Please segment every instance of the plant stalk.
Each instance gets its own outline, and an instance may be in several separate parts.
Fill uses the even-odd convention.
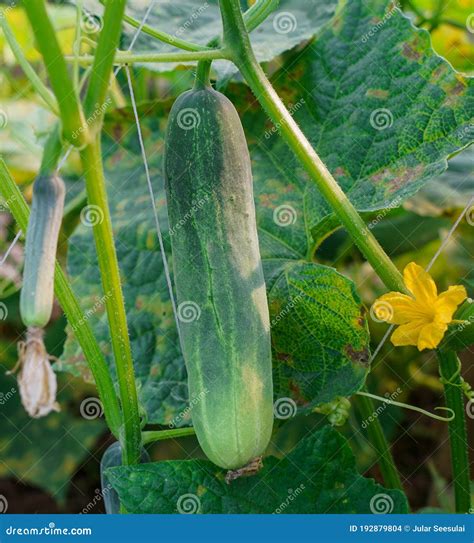
[[[56,262],[55,275],[55,293],[76,336],[94,377],[100,400],[103,406],[106,421],[111,431],[117,439],[119,439],[122,416],[112,380],[105,360],[91,328],[67,279],[58,262]],[[0,158],[0,191],[20,229],[26,233],[30,212],[28,206],[21,192],[10,174],[4,161]]]
[[[69,73],[53,27],[47,12],[44,0],[32,0],[23,3],[40,51],[43,57],[50,82],[57,101],[61,118],[63,135],[74,146],[81,147],[87,143],[88,135],[87,126],[84,125],[84,120],[78,96]],[[77,133],[78,127],[83,128]]]
[[[184,427],[186,428],[173,429],[169,430],[151,431],[146,431],[142,433],[142,441],[144,445],[147,444],[163,440],[195,435],[195,431],[193,427]]]
[[[465,409],[461,378],[461,364],[455,351],[437,350],[441,380],[444,385],[444,391],[447,405],[454,411],[456,417],[448,423],[450,442],[456,513],[469,513],[471,506],[469,461],[467,447],[467,431],[465,417]]]
[[[118,378],[123,417],[124,438],[122,442],[125,464],[136,464],[140,462],[141,437],[141,429],[136,386],[133,363],[119,269],[113,236],[111,219],[107,199],[101,154],[100,133],[93,143],[85,147],[80,153],[85,176],[88,201],[88,205],[93,206],[98,210],[99,216],[93,227],[95,243],[106,306],[112,345]]]
[[[370,397],[358,395],[354,397],[356,405],[364,421],[367,421],[367,432],[370,442],[377,452],[379,466],[385,485],[389,488],[398,489],[403,491],[403,487],[397,470],[394,461],[389,445],[387,441],[378,417],[374,417],[375,410],[373,402]]]

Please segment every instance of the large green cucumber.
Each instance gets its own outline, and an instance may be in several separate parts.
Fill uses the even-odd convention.
[[[25,261],[23,276],[23,284],[20,299],[20,314],[25,325],[42,328],[47,324],[51,316],[54,296],[54,272],[58,237],[61,224],[64,204],[65,190],[64,184],[61,178],[55,175],[40,175],[35,181],[33,189],[33,200],[26,238]]]
[[[166,140],[165,173],[175,284],[182,343],[187,371],[192,420],[202,449],[215,464],[228,469],[241,468],[263,454],[270,439],[273,422],[273,398],[269,314],[257,235],[250,159],[240,119],[232,103],[223,95],[207,86],[187,91],[177,99],[171,110]]]

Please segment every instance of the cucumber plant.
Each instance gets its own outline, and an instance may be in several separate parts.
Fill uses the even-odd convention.
[[[223,32],[204,46],[154,28],[125,14],[125,0],[106,1],[102,27],[91,55],[64,56],[43,0],[24,4],[55,98],[51,107],[59,116],[59,146],[64,154],[74,148],[81,160],[88,205],[99,211],[100,218],[92,227],[107,316],[113,370],[103,364],[100,347],[60,268],[52,265],[63,208],[64,189],[56,173],[59,155],[57,145],[45,146],[43,162],[51,167],[37,178],[27,236],[27,253],[21,311],[25,324],[40,330],[50,318],[53,284],[95,378],[107,421],[117,440],[113,465],[102,474],[115,487],[126,511],[143,512],[144,493],[172,477],[184,496],[190,497],[185,486],[202,479],[206,484],[196,489],[196,511],[216,506],[205,491],[209,488],[228,499],[228,512],[267,511],[250,477],[235,483],[242,475],[254,475],[256,481],[267,480],[276,465],[275,458],[261,459],[284,419],[280,406],[305,413],[311,355],[297,356],[321,329],[330,327],[328,313],[336,313],[342,298],[353,308],[358,298],[346,279],[332,270],[313,267],[317,246],[336,226],[342,226],[389,292],[372,313],[382,321],[381,303],[389,299],[395,309],[385,320],[401,326],[394,335],[399,345],[427,345],[437,354],[449,415],[444,419],[449,425],[456,512],[470,510],[469,475],[463,393],[472,394],[463,379],[456,350],[441,342],[440,332],[460,320],[454,314],[464,295],[461,287],[439,295],[430,277],[416,265],[408,265],[403,276],[358,212],[381,209],[406,177],[418,188],[443,166],[446,158],[471,142],[468,98],[472,92],[471,80],[454,73],[431,52],[425,33],[416,33],[398,9],[383,1],[328,3],[318,16],[323,39],[304,48],[300,78],[318,63],[309,55],[316,46],[323,66],[318,73],[307,75],[312,85],[303,102],[314,92],[325,94],[319,104],[309,103],[306,112],[315,125],[301,126],[309,121],[287,107],[262,68],[248,33],[264,24],[281,37],[273,43],[277,50],[287,33],[291,47],[304,44],[315,32],[298,31],[291,0],[282,0],[282,11],[278,13],[276,0],[259,0],[243,14],[240,0],[219,0]],[[143,404],[146,393],[155,392],[154,403],[161,401],[154,387],[139,387],[141,364],[131,353],[134,334],[129,334],[126,309],[132,305],[124,297],[109,203],[118,187],[107,195],[101,135],[110,98],[123,102],[123,92],[113,80],[112,65],[172,63],[198,63],[195,86],[177,98],[169,114],[166,138],[162,147],[174,289],[168,285],[187,373],[192,428],[146,429],[149,411]],[[446,77],[430,93],[428,102],[438,108],[420,148],[412,149],[410,137],[394,146],[403,150],[403,170],[393,182],[392,163],[363,178],[359,186],[351,186],[353,171],[367,171],[340,127],[338,148],[325,148],[320,116],[330,108],[332,92],[352,120],[360,114],[348,98],[361,86],[339,64],[362,49],[367,59],[376,53],[383,26],[367,26],[375,13],[387,26],[391,48],[400,52],[401,72],[422,77]],[[265,222],[258,235],[253,189],[252,168],[247,141],[235,105],[209,83],[212,62],[222,75],[222,61],[232,63],[254,95],[239,110],[244,117],[259,104],[274,126],[268,140],[278,137],[288,147],[270,158],[275,171],[290,167],[298,180],[282,188],[274,176],[269,179],[281,194],[259,198],[264,211],[301,181],[312,188],[301,197],[305,229],[303,235],[275,237]],[[358,394],[358,408],[370,423],[368,435],[376,451],[386,490],[355,475],[349,448],[341,445],[339,433],[327,429],[302,441],[284,469],[275,472],[288,484],[292,481],[291,464],[307,456],[313,469],[331,468],[330,458],[321,463],[320,449],[333,456],[342,451],[339,468],[325,474],[324,480],[334,480],[327,509],[341,512],[338,504],[347,504],[348,511],[366,512],[373,504],[348,501],[350,485],[361,485],[374,495],[388,496],[398,512],[407,510],[400,478],[372,401],[376,397],[357,383],[349,395]],[[187,464],[160,462],[142,466],[144,444],[195,434],[210,464],[200,459]],[[345,330],[333,326],[330,340],[311,356],[322,359],[325,366],[320,379],[328,390],[337,365],[328,353],[357,365],[359,377],[367,374],[368,351],[360,341],[339,345],[337,334],[345,339]],[[135,54],[118,51],[124,20],[144,33],[179,50]],[[27,209],[3,164],[1,190],[21,228],[26,224]],[[328,394],[315,409],[344,425],[350,408],[346,399]],[[369,137],[361,128],[359,148],[376,142],[382,158],[392,157],[394,140],[379,134],[386,127],[376,124]],[[128,84],[153,205],[155,197],[130,76]],[[296,220],[297,211],[284,203],[273,212],[274,221],[283,229]],[[38,95],[51,97],[15,45],[13,49]],[[355,100],[387,100],[382,78]],[[332,69],[343,79],[339,94],[325,80],[315,85],[323,71]],[[359,26],[367,30],[356,45],[344,42],[353,32],[340,32],[338,25]],[[159,352],[163,364],[154,374],[164,381],[172,364],[169,352]],[[344,326],[366,327],[364,314],[353,310]],[[167,256],[158,212],[155,218],[166,273]],[[399,311],[402,304],[424,310],[422,317]],[[282,284],[298,295],[281,304]],[[338,55],[328,60],[325,55],[339,39]],[[302,306],[311,317],[312,328],[298,314]],[[278,208],[290,213],[290,223],[279,220]],[[78,76],[82,68],[87,87],[82,94]],[[346,164],[335,163],[334,156],[350,154]],[[260,143],[259,161],[272,153]],[[388,117],[387,126],[398,129],[399,120]],[[456,96],[437,103],[442,91]],[[374,202],[367,202],[361,195],[369,189]],[[207,202],[201,213],[193,211],[201,200]],[[289,313],[289,331],[279,324]],[[292,337],[296,320],[300,325],[298,338]],[[76,39],[81,42],[81,24],[76,24]],[[234,489],[245,489],[237,504]],[[45,414],[43,407],[30,410],[32,415]],[[178,498],[177,511],[188,509]],[[324,26],[335,13],[333,28]],[[184,471],[202,469],[186,478]],[[315,512],[303,504],[299,512]],[[312,499],[315,504],[322,495],[315,493]],[[384,403],[402,404],[384,397]],[[157,512],[169,512],[167,503]],[[260,251],[267,256],[265,269]],[[417,163],[422,155],[426,168]],[[78,2],[78,21],[83,16]],[[331,121],[342,124],[337,114]]]

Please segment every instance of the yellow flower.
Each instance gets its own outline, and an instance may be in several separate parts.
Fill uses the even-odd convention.
[[[377,318],[399,326],[391,336],[392,343],[396,346],[415,345],[421,351],[428,348],[433,349],[437,347],[443,338],[457,308],[467,297],[466,289],[462,286],[452,286],[446,291],[438,295],[436,284],[428,273],[416,263],[412,262],[404,268],[404,283],[411,295],[395,292],[388,293],[379,298],[373,305],[373,310]]]

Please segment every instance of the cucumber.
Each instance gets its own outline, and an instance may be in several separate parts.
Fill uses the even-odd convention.
[[[199,85],[179,96],[171,109],[166,138],[165,159],[165,177],[175,285],[182,346],[188,375],[189,398],[193,424],[201,447],[210,460],[219,466],[231,470],[243,467],[263,454],[270,439],[273,423],[273,404],[270,326],[264,278],[258,244],[250,159],[242,126],[237,111],[228,99],[208,86]]]
[[[56,175],[40,175],[34,183],[32,207],[26,236],[25,261],[23,276],[23,284],[20,297],[20,312],[22,320],[25,326],[43,328],[48,322],[51,316],[54,296],[54,272],[58,237],[62,219],[65,194],[65,187],[61,178]]]

